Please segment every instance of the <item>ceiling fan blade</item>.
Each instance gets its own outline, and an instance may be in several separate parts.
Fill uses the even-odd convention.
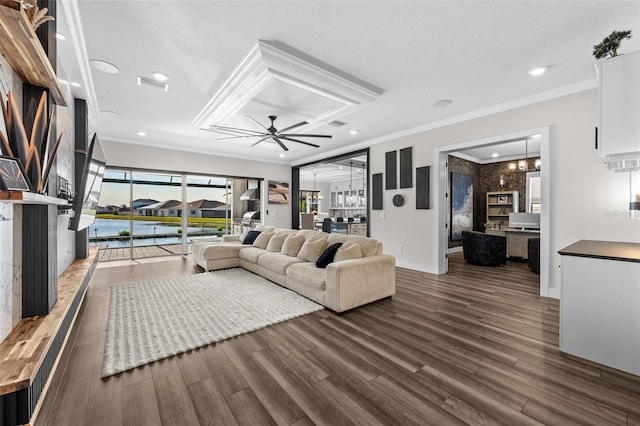
[[[224,140],[242,138],[247,138],[252,139],[259,138],[262,136],[256,135],[234,135],[230,136],[221,138],[217,138],[214,140]],[[263,137],[262,141],[263,140],[269,136],[265,136],[267,137]]]
[[[293,129],[300,126],[308,124],[308,122],[304,121],[298,123],[285,128],[280,130],[278,133],[281,133],[286,131],[289,130]]]
[[[278,133],[278,136],[283,137],[311,137],[328,138],[332,138],[332,135],[328,135],[310,134],[286,134]]]
[[[264,141],[269,138],[270,138],[270,136],[266,136],[262,138],[254,143],[249,146],[252,147],[253,147]]]
[[[281,134],[282,139],[299,143],[314,147],[319,148],[319,145],[318,145],[304,141],[288,137],[282,136]]]
[[[279,137],[273,134],[269,136],[276,141],[284,151],[288,151],[289,150],[280,139]]]
[[[262,127],[263,128],[268,131],[268,129],[263,125],[255,119],[252,117],[248,115],[246,117],[250,118],[252,120]]]
[[[260,132],[247,129],[241,129],[232,127],[222,126],[210,126],[212,130],[223,130],[239,132],[246,133],[251,133],[261,135],[265,134],[263,133],[265,132]]]

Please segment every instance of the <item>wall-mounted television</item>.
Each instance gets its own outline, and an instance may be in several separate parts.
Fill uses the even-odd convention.
[[[73,206],[74,214],[69,223],[68,229],[78,231],[84,229],[94,223],[100,195],[103,177],[106,165],[106,160],[99,141],[97,134],[94,134],[90,143],[85,162],[81,182],[77,185],[78,191]]]

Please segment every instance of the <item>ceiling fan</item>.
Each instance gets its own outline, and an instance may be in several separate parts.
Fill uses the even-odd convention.
[[[305,120],[298,123],[279,130],[274,127],[274,122],[278,116],[272,115],[268,117],[271,122],[270,127],[267,128],[251,116],[246,116],[266,130],[261,132],[247,129],[241,129],[232,127],[212,125],[210,129],[216,132],[228,135],[228,137],[219,138],[215,140],[224,140],[242,138],[247,138],[257,140],[250,146],[252,147],[260,143],[270,139],[277,143],[284,151],[289,151],[288,147],[283,142],[283,140],[303,144],[318,148],[320,146],[297,138],[305,138],[309,137],[316,138],[332,138],[332,135],[306,134],[286,133],[286,132],[309,123]]]

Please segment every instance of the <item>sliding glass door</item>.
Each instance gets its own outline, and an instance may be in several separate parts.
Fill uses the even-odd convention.
[[[186,254],[191,253],[191,243],[206,240],[219,240],[221,236],[233,233],[241,228],[234,226],[248,209],[261,210],[260,200],[242,201],[240,195],[247,191],[249,184],[259,188],[258,179],[234,178],[151,171],[138,171],[106,169],[95,223],[89,228],[90,246],[100,247],[100,260],[126,260],[140,258]]]

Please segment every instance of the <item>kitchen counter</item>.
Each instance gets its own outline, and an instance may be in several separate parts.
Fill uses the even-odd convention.
[[[640,262],[640,243],[611,242],[605,241],[582,240],[570,245],[563,249],[559,250],[559,254],[563,255],[622,261],[631,262]]]
[[[559,251],[562,256],[562,279],[560,313],[560,351],[571,354],[640,376],[640,244],[616,242],[581,240]]]

